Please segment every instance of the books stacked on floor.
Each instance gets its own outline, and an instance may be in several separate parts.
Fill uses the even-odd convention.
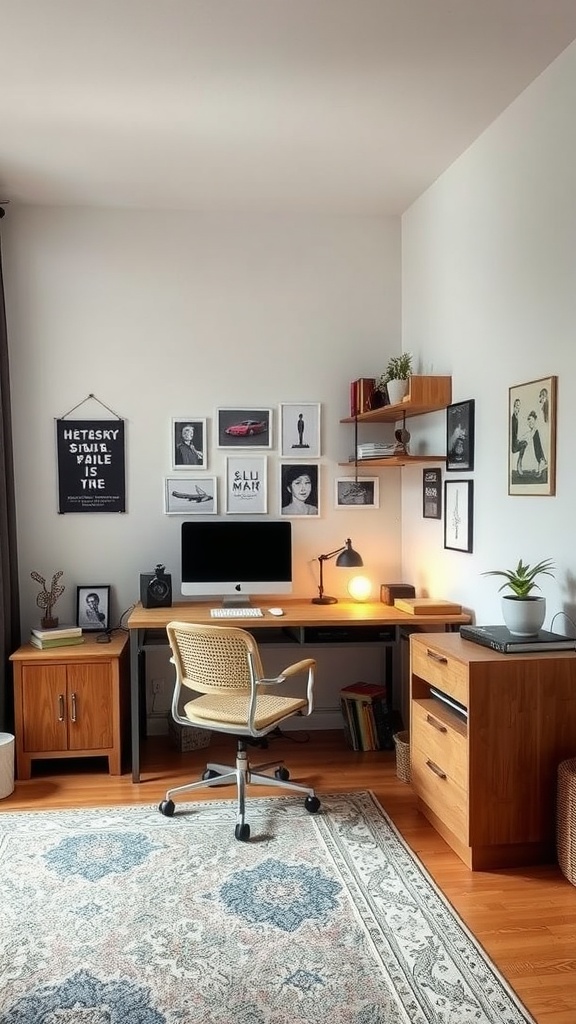
[[[40,649],[49,649],[64,646],[71,646],[81,644],[84,642],[81,628],[74,626],[63,626],[45,629],[37,628],[31,629],[30,643],[34,646]]]
[[[393,734],[399,728],[398,715],[388,707],[385,685],[359,682],[345,687],[340,691],[340,700],[346,738],[352,749],[360,751],[381,750],[394,750]]]

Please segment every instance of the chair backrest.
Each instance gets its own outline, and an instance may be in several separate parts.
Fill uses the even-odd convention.
[[[257,644],[251,634],[240,628],[171,621],[166,628],[179,681],[184,685],[198,692],[209,693],[225,690],[229,692],[251,692],[253,679],[263,678],[263,671]]]

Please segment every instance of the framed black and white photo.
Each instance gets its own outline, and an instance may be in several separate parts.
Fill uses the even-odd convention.
[[[470,471],[474,469],[475,419],[475,403],[473,399],[464,402],[453,404],[447,407],[446,414],[446,470],[454,472]]]
[[[340,477],[335,480],[335,508],[342,508],[357,507],[359,508],[379,508],[379,479],[375,477]]]
[[[444,548],[470,553],[473,549],[473,480],[451,480],[444,483]]]
[[[168,515],[208,515],[217,513],[217,480],[215,476],[189,477],[167,477],[164,482],[164,512]]]
[[[554,496],[556,486],[556,431],[557,377],[553,376],[510,387],[509,395],[508,494],[515,495]]]
[[[281,516],[286,517],[320,516],[319,502],[319,465],[312,463],[280,463],[280,504]]]
[[[286,403],[280,405],[280,444],[281,456],[286,459],[295,459],[300,461],[304,458],[319,458],[321,453],[320,448],[320,422],[321,408],[320,403]]]
[[[172,418],[171,438],[172,470],[205,470],[208,466],[206,443],[206,419],[200,419],[192,417]]]
[[[77,586],[76,623],[83,631],[105,631],[109,629],[110,585],[95,585],[91,586]]]
[[[271,409],[261,408],[222,408],[217,409],[217,421],[218,447],[239,449],[244,448],[263,448],[270,449],[272,445],[272,414]]]
[[[440,469],[436,468],[425,468],[423,471],[423,485],[422,489],[423,503],[423,518],[441,519],[442,511],[442,474]]]
[[[267,456],[238,455],[227,457],[226,488],[226,513],[245,514],[265,514],[267,510]]]

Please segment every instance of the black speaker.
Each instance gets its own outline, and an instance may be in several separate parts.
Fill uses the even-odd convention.
[[[165,572],[165,565],[158,564],[153,573],[145,573],[140,575],[140,598],[144,608],[169,607],[172,605],[172,590],[171,575]]]

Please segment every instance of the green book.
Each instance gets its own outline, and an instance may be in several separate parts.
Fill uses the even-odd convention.
[[[40,649],[48,649],[63,646],[69,646],[82,644],[85,639],[81,636],[76,636],[56,638],[46,639],[41,639],[31,633],[30,639],[30,643],[34,646]]]

